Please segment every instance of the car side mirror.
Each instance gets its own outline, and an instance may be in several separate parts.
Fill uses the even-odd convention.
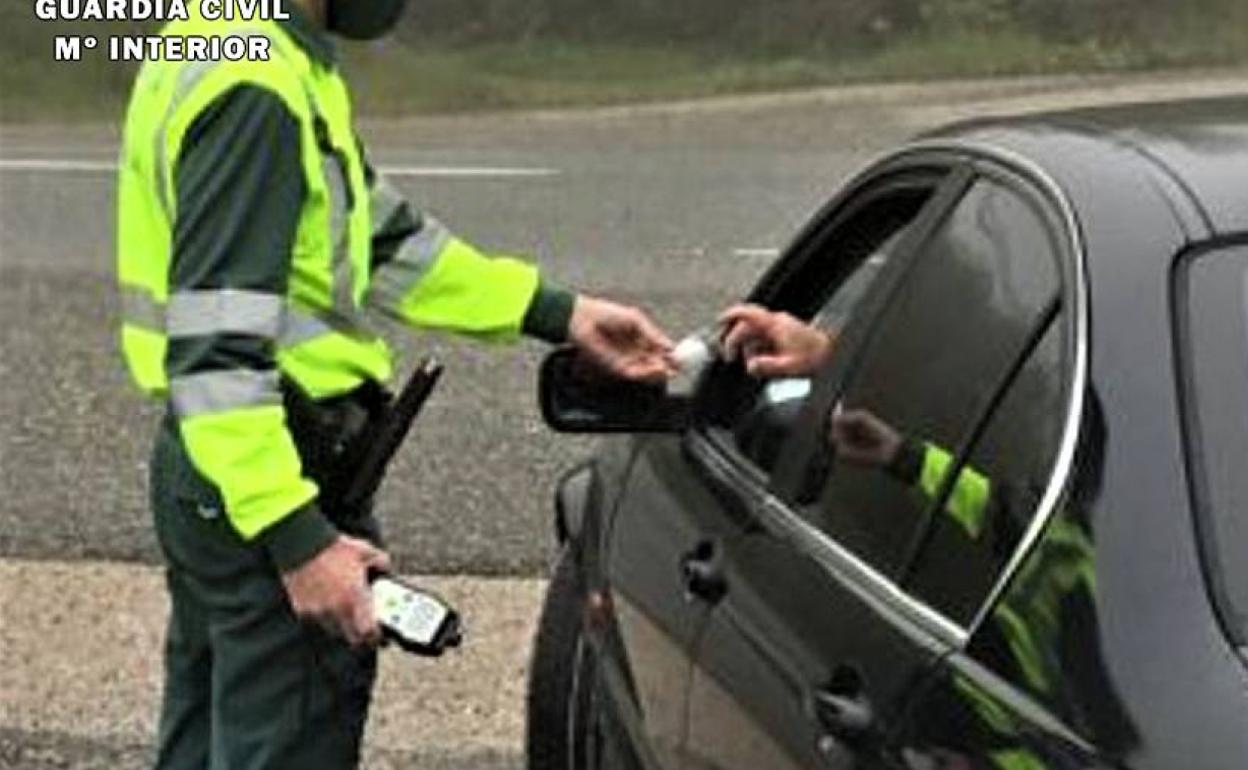
[[[624,381],[609,377],[582,358],[574,348],[564,347],[551,352],[542,363],[539,376],[539,402],[544,421],[555,431],[566,433],[677,433],[688,427],[691,410],[689,397],[669,395],[665,386]]]

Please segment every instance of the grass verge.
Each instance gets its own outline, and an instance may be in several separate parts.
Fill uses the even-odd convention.
[[[1106,44],[1101,42],[1054,43],[1024,31],[958,32],[910,37],[870,52],[815,51],[799,54],[625,45],[536,42],[481,45],[467,48],[436,46],[411,48],[388,42],[347,48],[344,55],[360,113],[380,116],[546,107],[590,106],[705,97],[851,83],[919,79],[1132,71],[1248,64],[1248,24],[1211,24],[1188,30],[1169,30],[1163,42]],[[0,121],[111,120],[119,118],[134,67],[106,63],[52,64],[31,54],[17,55],[0,52]]]

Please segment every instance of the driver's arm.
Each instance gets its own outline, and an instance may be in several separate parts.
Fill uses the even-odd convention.
[[[835,347],[836,335],[822,330],[785,312],[770,310],[757,305],[745,304],[731,307],[721,315],[720,322],[725,330],[723,338],[723,356],[730,361],[740,357],[751,375],[763,378],[810,377],[830,359]]]

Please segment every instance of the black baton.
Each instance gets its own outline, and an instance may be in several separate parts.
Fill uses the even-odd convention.
[[[443,365],[434,358],[429,356],[420,363],[400,394],[386,410],[378,430],[368,436],[368,444],[360,449],[359,459],[342,499],[347,510],[354,510],[374,495],[380,485],[388,464],[402,443],[442,375]]]

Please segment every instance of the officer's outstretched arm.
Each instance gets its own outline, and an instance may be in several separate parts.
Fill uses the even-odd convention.
[[[432,216],[413,210],[392,184],[368,167],[372,224],[372,272],[365,300],[367,305],[411,326],[446,330],[486,340],[509,341],[525,334],[553,343],[571,341],[607,371],[623,378],[658,381],[674,373],[670,340],[641,310],[605,300],[573,294],[540,281],[537,267],[517,259],[487,255],[454,234]]]
[[[371,217],[373,224],[371,278],[365,298],[366,304],[410,326],[450,331],[490,341],[512,341],[525,331],[544,338],[565,335],[574,299],[572,295],[541,285],[537,267],[513,258],[487,255],[452,233],[433,216],[414,210],[389,181],[369,167]],[[543,312],[526,323],[526,317],[536,301]]]

